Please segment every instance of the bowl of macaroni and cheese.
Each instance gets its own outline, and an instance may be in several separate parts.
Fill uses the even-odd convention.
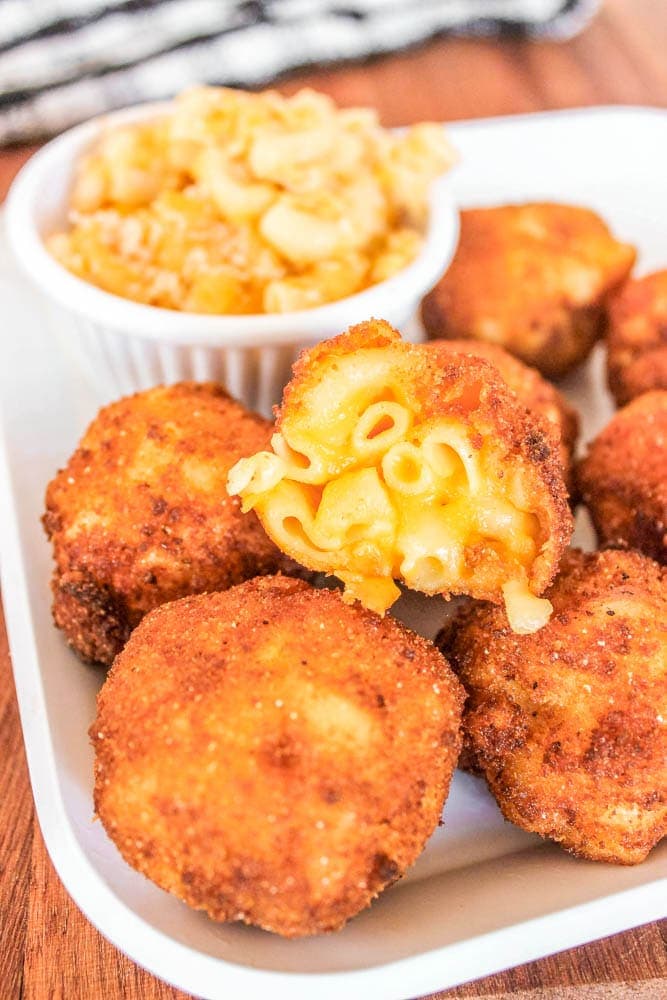
[[[288,98],[273,91],[254,94],[223,88],[196,87],[168,102],[139,106],[102,116],[66,132],[39,151],[22,170],[10,191],[6,214],[10,247],[24,271],[41,292],[49,319],[106,395],[115,395],[185,378],[218,379],[247,404],[266,412],[276,402],[299,350],[373,314],[400,326],[414,313],[421,298],[448,266],[458,237],[458,217],[445,176],[455,157],[442,126],[425,122],[397,132],[382,129],[372,109],[339,109],[327,96],[305,89]]]

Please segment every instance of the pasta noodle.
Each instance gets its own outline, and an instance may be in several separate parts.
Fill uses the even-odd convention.
[[[371,110],[339,110],[327,96],[306,89],[286,98],[274,91],[253,94],[225,88],[195,88],[183,92],[155,118],[102,131],[98,141],[76,166],[67,229],[46,238],[51,253],[74,274],[114,294],[159,307],[214,314],[282,313],[312,308],[353,295],[403,270],[418,256],[426,233],[430,185],[455,159],[441,125],[423,123],[396,134],[383,130]]]
[[[434,472],[418,447],[405,440],[394,445],[386,453],[382,459],[382,471],[384,479],[390,489],[404,495],[415,496],[426,493],[435,488],[435,479]]]
[[[402,343],[393,331],[380,346],[367,346],[368,336],[355,351],[340,351],[327,358],[325,344],[307,355],[301,384],[298,370],[286,396],[272,445],[275,454],[261,453],[238,463],[230,475],[229,491],[242,497],[244,510],[255,509],[270,536],[290,555],[315,570],[335,574],[344,582],[347,596],[383,613],[399,594],[396,580],[429,594],[465,593],[505,602],[512,628],[531,631],[547,620],[551,605],[537,596],[535,577],[550,546],[555,549],[551,525],[557,513],[568,526],[563,490],[549,500],[550,487],[535,462],[520,462],[505,439],[507,433],[488,424],[498,406],[498,393],[512,420],[529,420],[486,363],[459,355],[461,376],[441,398],[428,396],[429,356],[425,350]],[[484,402],[486,390],[478,382],[480,364],[489,379],[493,405]],[[468,367],[474,369],[475,381],[468,379]]]

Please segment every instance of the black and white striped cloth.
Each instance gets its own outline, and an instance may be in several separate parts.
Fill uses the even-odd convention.
[[[85,118],[116,107],[169,96],[195,81],[255,87],[296,68],[364,58],[404,48],[442,33],[522,33],[565,39],[580,30],[596,9],[599,0],[0,0],[0,146],[54,134]]]

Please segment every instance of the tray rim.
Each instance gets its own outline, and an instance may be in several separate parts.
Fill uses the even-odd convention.
[[[65,888],[83,914],[114,946],[160,979],[196,996],[216,998],[235,988],[242,988],[245,997],[264,997],[268,986],[277,1000],[309,1000],[317,989],[318,1000],[339,997],[343,989],[352,997],[372,996],[399,998],[445,989],[666,916],[667,877],[423,952],[369,968],[329,972],[285,972],[253,968],[196,951],[151,926],[117,897],[86,857],[71,828],[60,789],[47,715],[26,576],[28,569],[21,550],[18,520],[4,419],[0,421],[0,574],[6,623],[27,761],[36,812],[48,853]],[[520,124],[571,117],[638,116],[661,117],[667,125],[667,110],[649,105],[607,105],[491,117],[448,123],[449,130]]]

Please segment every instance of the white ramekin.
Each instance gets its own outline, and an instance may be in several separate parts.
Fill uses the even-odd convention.
[[[373,317],[385,319],[401,329],[415,311],[422,296],[432,287],[452,259],[458,236],[458,215],[445,176],[433,184],[428,229],[419,256],[398,275],[350,297],[317,308],[282,314],[218,316],[179,312],[136,303],[104,291],[74,276],[53,258],[44,245],[44,236],[66,227],[69,194],[76,162],[106,128],[118,124],[163,114],[165,104],[148,104],[101,116],[68,131],[45,146],[30,159],[13,182],[6,204],[6,227],[11,251],[22,269],[41,294],[50,325],[106,400],[157,384],[187,379],[218,380],[247,405],[267,414],[278,400],[298,352],[305,346],[341,332],[353,323]]]

